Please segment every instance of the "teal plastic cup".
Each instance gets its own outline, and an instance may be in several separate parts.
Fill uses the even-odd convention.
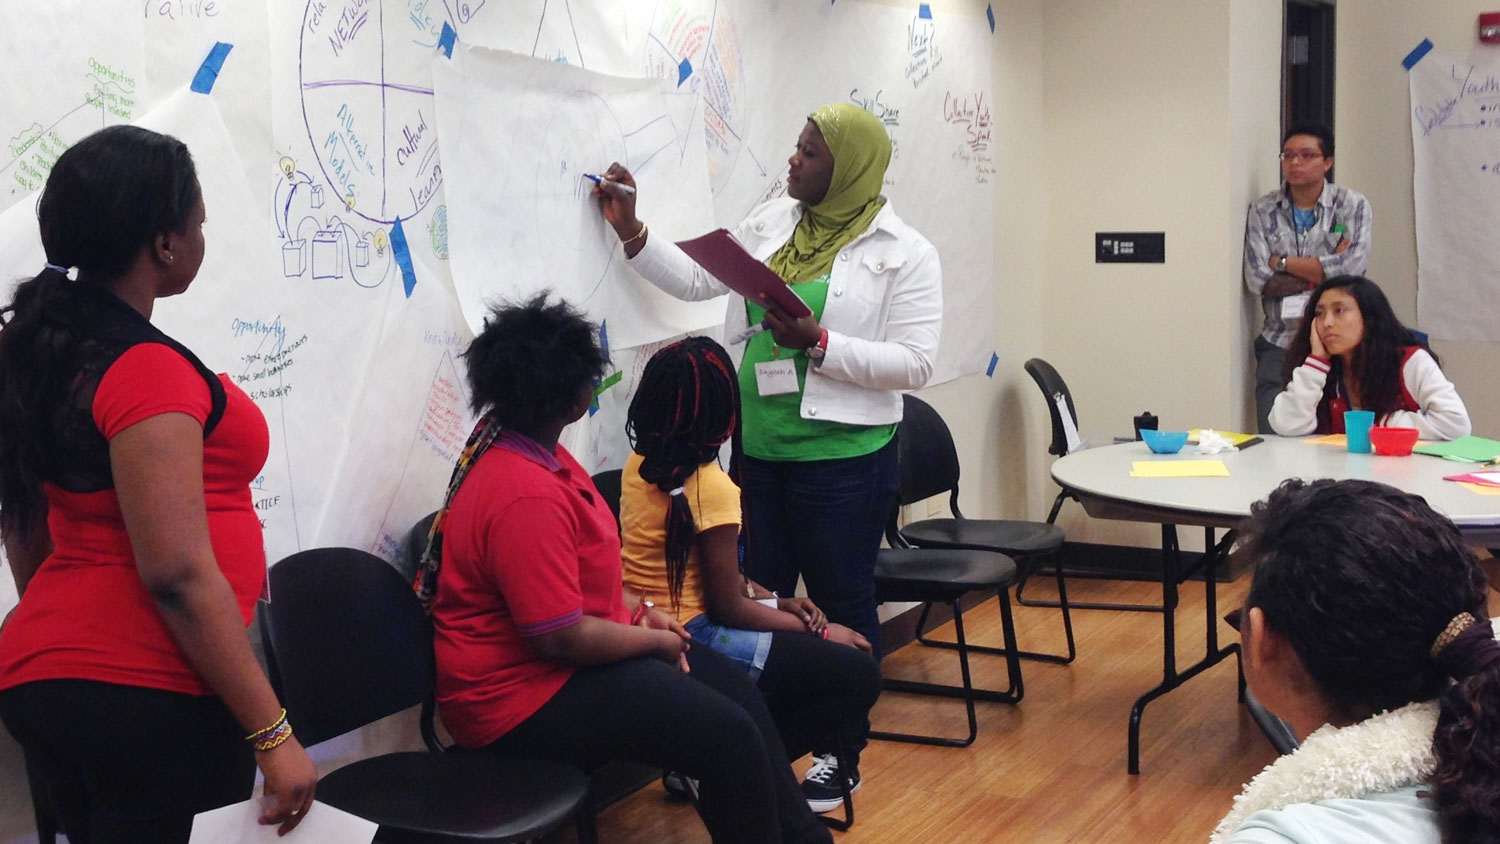
[[[1372,453],[1372,448],[1369,432],[1374,423],[1374,411],[1360,410],[1350,410],[1344,412],[1344,424],[1346,435],[1348,453]]]

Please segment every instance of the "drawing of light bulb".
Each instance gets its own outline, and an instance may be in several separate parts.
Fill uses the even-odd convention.
[[[387,236],[385,230],[378,230],[375,235],[375,242],[376,252],[378,257],[383,257],[387,243]]]
[[[290,157],[285,156],[280,159],[279,165],[281,170],[290,182],[293,180],[295,171],[295,161]]]

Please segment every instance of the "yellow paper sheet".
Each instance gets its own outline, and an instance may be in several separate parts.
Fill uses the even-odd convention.
[[[1304,441],[1310,444],[1317,445],[1336,446],[1342,448],[1347,448],[1347,439],[1345,434],[1330,434],[1322,436],[1309,438]]]
[[[1172,460],[1170,461],[1133,461],[1131,473],[1131,477],[1180,478],[1205,477],[1229,477],[1229,472],[1222,460]]]
[[[1461,486],[1479,495],[1492,496],[1500,495],[1500,487],[1486,485],[1467,482],[1459,482]]]

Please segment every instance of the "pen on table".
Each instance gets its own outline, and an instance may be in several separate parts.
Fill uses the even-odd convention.
[[[592,181],[597,184],[602,185],[607,182],[620,188],[628,194],[636,194],[635,188],[629,185],[604,178],[595,174],[583,173],[582,177]]]

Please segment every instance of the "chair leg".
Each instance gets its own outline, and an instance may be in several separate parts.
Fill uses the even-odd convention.
[[[890,691],[960,698],[964,700],[968,724],[967,738],[959,739],[915,734],[875,731],[869,733],[872,739],[952,747],[967,747],[973,743],[977,735],[976,699],[994,700],[1013,703],[1019,700],[1019,696],[1011,693],[1016,689],[1004,693],[990,690],[981,690],[973,688],[968,656],[968,648],[964,635],[960,602],[957,598],[951,602],[954,616],[956,647],[959,657],[962,685],[956,686],[887,678],[883,682],[883,689]],[[1012,674],[1013,685],[1017,674]]]
[[[1024,589],[1032,571],[1028,570],[1020,572],[1016,587],[1016,600],[1021,606],[1064,609],[1065,615],[1068,608],[1086,610],[1103,610],[1159,613],[1164,611],[1160,605],[1148,604],[1132,604],[1105,602],[1073,602],[1064,608],[1066,598],[1061,593],[1058,601],[1028,599],[1024,597]],[[1070,499],[1077,500],[1066,488],[1057,495],[1046,522],[1050,524],[1054,524],[1064,502]],[[1052,566],[1061,586],[1063,576],[1063,567],[1054,559]],[[1070,622],[1065,616],[1065,623],[1070,627]],[[1070,644],[1070,655],[1074,651]]]
[[[1076,648],[1063,574],[1058,570],[1057,577],[1067,650],[1067,655],[1021,650],[1015,650],[1017,658],[1056,664],[1069,664],[1076,659]],[[924,605],[923,612],[919,619],[916,639],[920,644],[930,647],[954,649],[955,643],[927,638],[922,634],[930,605]],[[1015,644],[1015,637],[1011,635],[1006,638],[1009,647],[999,647],[969,644],[967,648],[970,652],[1009,657]],[[1010,611],[1009,596],[1004,588],[998,591],[1003,614]]]
[[[843,799],[843,818],[839,819],[825,815],[819,815],[818,819],[827,826],[838,831],[847,831],[854,825],[855,813],[850,783],[845,773],[851,770],[850,757],[846,744],[842,739],[836,737],[833,744],[834,752],[839,768],[839,780],[841,795]]]

